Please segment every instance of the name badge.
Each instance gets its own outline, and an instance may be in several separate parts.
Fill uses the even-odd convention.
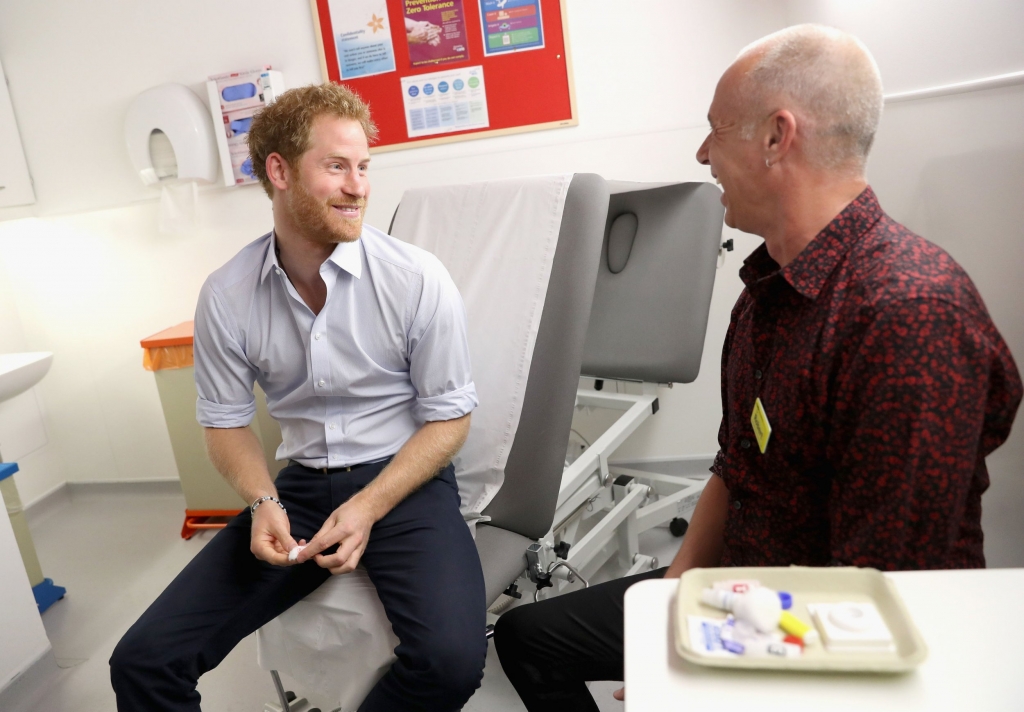
[[[752,427],[761,453],[764,454],[771,435],[772,429],[760,398],[756,398],[751,418]]]

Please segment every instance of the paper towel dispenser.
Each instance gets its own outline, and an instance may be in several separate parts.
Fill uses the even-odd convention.
[[[125,122],[125,133],[130,159],[141,180],[147,185],[157,185],[167,171],[158,171],[154,161],[154,151],[166,154],[167,143],[172,148],[176,169],[166,179],[175,178],[179,181],[194,181],[213,183],[217,176],[217,153],[215,136],[208,109],[197,95],[181,84],[168,83],[143,91],[130,106]],[[150,141],[155,133],[164,135],[159,141]]]

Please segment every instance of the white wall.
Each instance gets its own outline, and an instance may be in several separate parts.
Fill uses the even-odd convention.
[[[896,93],[1016,71],[1024,70],[1024,45],[1021,41],[1021,29],[1024,25],[1024,4],[1016,0],[837,0],[784,0],[786,25],[813,22],[829,25],[854,34],[869,47],[880,69],[886,93]]]
[[[193,235],[171,238],[157,234],[155,196],[133,176],[120,131],[129,102],[145,88],[172,80],[199,90],[207,75],[269,63],[283,71],[289,87],[320,80],[308,2],[251,1],[241,13],[235,4],[197,0],[155,4],[121,0],[26,2],[0,0],[0,49],[39,202],[30,208],[0,210],[0,275],[0,350],[54,350],[54,367],[35,392],[0,407],[0,446],[20,456],[19,487],[28,502],[65,480],[117,480],[176,476],[152,375],[141,369],[139,339],[191,316],[199,287],[209,272],[270,227],[269,203],[257,187],[209,190],[201,193],[199,226]],[[562,171],[593,171],[610,178],[638,180],[707,180],[708,172],[694,162],[715,82],[740,46],[783,25],[780,2],[644,2],[633,5],[627,18],[612,0],[568,0],[568,11],[580,121],[579,127],[377,155],[368,221],[385,227],[405,188]],[[705,369],[686,400],[669,393],[653,440],[659,452],[711,452],[718,418],[717,362],[728,311],[739,290],[735,257],[719,283]],[[712,413],[687,422],[684,404],[695,414]],[[748,251],[756,241],[742,237],[740,251]]]

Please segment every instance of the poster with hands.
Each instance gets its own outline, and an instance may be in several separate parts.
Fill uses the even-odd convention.
[[[409,54],[410,66],[415,67],[465,61],[469,56],[463,8],[463,0],[402,0],[404,20]]]

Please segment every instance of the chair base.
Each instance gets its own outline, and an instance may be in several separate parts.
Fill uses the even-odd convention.
[[[181,532],[181,538],[188,540],[198,531],[224,528],[229,520],[240,513],[242,509],[226,510],[200,510],[186,509],[184,522]]]
[[[704,476],[682,476],[661,474],[610,465],[609,460],[615,452],[643,422],[658,412],[657,384],[643,382],[641,394],[616,393],[605,390],[580,389],[577,394],[577,406],[623,411],[616,421],[578,456],[564,471],[552,528],[535,553],[536,563],[528,569],[529,577],[547,595],[557,595],[576,577],[590,577],[610,558],[617,555],[621,567],[630,575],[658,567],[658,561],[638,552],[638,535],[656,526],[668,524],[675,537],[685,534],[686,515],[693,510],[708,478]],[[534,569],[542,572],[538,578]]]

